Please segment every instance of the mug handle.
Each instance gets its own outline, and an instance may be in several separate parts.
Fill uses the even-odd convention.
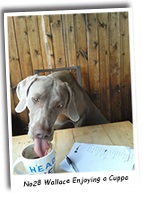
[[[20,163],[23,163],[22,158],[23,157],[19,157],[14,163],[14,171],[18,174],[22,175],[26,175],[27,174],[20,171],[16,168],[16,165]]]

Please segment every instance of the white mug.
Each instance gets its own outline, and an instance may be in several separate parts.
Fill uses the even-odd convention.
[[[55,157],[54,148],[52,144],[52,149],[50,153],[43,157],[39,158],[35,152],[34,151],[34,144],[31,144],[27,146],[21,151],[21,155],[14,163],[14,171],[18,174],[24,175],[26,173],[24,173],[20,171],[16,168],[17,164],[22,163],[23,163],[24,166],[27,173],[28,174],[32,175],[37,174],[41,174],[54,173],[55,165]]]

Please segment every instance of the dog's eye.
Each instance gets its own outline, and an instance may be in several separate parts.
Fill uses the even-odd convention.
[[[58,104],[57,107],[58,108],[62,108],[64,106],[62,104]]]
[[[39,99],[38,98],[34,98],[35,103],[36,102],[39,102]]]
[[[37,93],[36,94],[35,93],[31,99],[33,102],[34,103],[36,104],[41,102],[41,94]]]

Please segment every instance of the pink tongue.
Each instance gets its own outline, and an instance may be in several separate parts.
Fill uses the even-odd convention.
[[[35,142],[34,149],[35,153],[40,157],[46,156],[45,155],[47,151],[50,147],[47,141],[42,139],[36,139],[38,138],[34,139],[34,144]]]

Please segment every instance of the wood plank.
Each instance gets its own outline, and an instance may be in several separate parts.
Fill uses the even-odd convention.
[[[120,126],[119,123],[111,123],[113,124],[102,125],[103,128],[106,133],[114,145],[129,146],[131,148],[133,148],[133,142],[130,142],[133,140],[129,139],[129,134],[127,138],[126,135],[129,133],[125,133],[125,131],[118,126]]]
[[[74,141],[77,142],[93,144],[111,145],[112,145],[112,143],[108,136],[107,136],[105,131],[104,130],[101,125],[97,125],[99,126],[89,126],[82,128],[84,127],[80,127],[78,128],[72,129],[74,137]]]
[[[123,130],[121,131],[124,131],[125,137],[127,137],[129,141],[133,144],[133,125],[128,121],[124,121],[126,122],[120,122],[119,124],[119,128]]]
[[[66,129],[68,130],[59,130],[54,132],[54,136],[53,141],[55,153],[56,157],[55,155],[55,169],[56,173],[62,172],[64,171],[59,168],[60,166],[59,164],[65,159],[65,155],[68,155],[74,143],[73,134],[71,129]]]
[[[91,136],[93,140],[94,145],[95,144],[108,145],[113,145],[112,141],[110,139],[106,133],[101,125],[96,125],[98,126],[88,126],[87,129]]]
[[[9,64],[10,70],[11,88],[11,102],[12,114],[17,116],[17,114],[15,112],[15,107],[18,103],[19,101],[16,94],[16,88],[18,83],[22,80],[21,71],[20,58],[18,54],[17,45],[15,35],[15,33],[13,19],[12,17],[8,17],[8,34],[9,52]],[[21,118],[22,129],[26,127],[28,123],[28,119],[27,112],[25,109],[25,111],[19,114],[20,120]]]
[[[53,42],[53,46],[55,62],[55,67],[58,68],[66,67],[65,56],[64,44],[63,33],[62,22],[61,15],[50,15],[50,21],[52,36]]]
[[[121,55],[121,77],[122,95],[122,120],[128,120],[132,121],[132,113],[131,90],[131,83],[130,66],[130,57],[129,40],[129,30],[128,17],[128,13],[126,12],[122,12],[124,13],[120,13],[121,19]]]
[[[65,58],[65,64],[66,62],[65,66],[67,67],[71,67],[69,66],[68,51],[68,46],[67,39],[68,41],[67,36],[67,28],[66,19],[67,15],[61,15],[63,27],[63,38],[64,44]]]
[[[15,90],[16,89],[18,82],[22,80],[21,75],[20,69],[19,60],[17,49],[15,36],[13,24],[13,19],[12,17],[8,17],[8,36],[9,52],[9,63],[11,84],[10,88],[11,86],[11,106],[12,114],[15,114],[15,102],[13,93],[15,93],[14,89]]]
[[[110,38],[110,67],[111,85],[111,90],[110,88],[111,94],[111,104],[112,120],[113,122],[120,121],[121,119],[121,82],[120,78],[121,74],[120,69],[120,31],[120,17],[119,13],[115,12],[117,13],[109,13],[110,28],[109,32]]]
[[[77,66],[76,49],[75,35],[74,18],[72,14],[67,14],[69,15],[64,15],[62,16],[63,22],[64,39],[65,49],[66,65],[66,67]],[[73,70],[69,70],[74,76],[77,81],[77,79],[76,70],[72,69]]]
[[[93,144],[93,140],[89,132],[87,127],[84,127],[84,129],[81,127],[73,129],[72,128],[74,139],[75,142],[88,143],[89,143]]]
[[[16,37],[18,50],[20,63],[22,76],[22,79],[26,78],[28,76],[33,75],[33,70],[31,61],[31,57],[29,45],[28,38],[28,32],[26,22],[26,18],[27,17],[23,16],[16,17],[18,16],[14,17],[14,21]]]
[[[98,26],[97,28],[98,23],[97,14],[95,13],[93,14],[87,14],[87,41],[88,55],[89,71],[90,89],[90,95],[93,102],[98,108],[100,110],[101,110],[100,95],[100,80],[99,57],[99,50],[98,33]]]
[[[122,136],[123,134],[125,139],[123,140],[126,140],[127,139],[130,143],[131,144],[131,148],[133,148],[133,135],[132,136],[131,138],[130,135],[127,130],[126,132],[126,129],[123,129],[121,125],[120,124],[119,122],[117,125],[114,123],[113,122],[113,127],[114,127],[120,135],[122,132]],[[131,133],[133,134],[133,132]],[[127,144],[127,146],[128,146],[128,145]]]
[[[77,66],[76,48],[75,33],[74,20],[74,16],[71,14],[69,14],[65,16],[66,28],[67,43],[68,51],[68,60],[70,68],[72,66]]]
[[[13,19],[12,17],[8,17],[8,36],[9,52],[9,62],[10,72],[10,76],[12,84],[12,88],[16,88],[18,83],[22,80],[20,68],[19,57],[18,55],[16,42],[15,33],[13,23]]]
[[[86,18],[85,14],[77,14],[75,15],[74,16],[75,32],[76,39],[76,43],[77,59],[77,63],[80,67],[81,68],[82,84],[85,89],[89,92],[89,85],[88,68],[88,59],[87,48],[86,31]]]
[[[98,28],[99,42],[98,40],[99,46],[99,50],[100,68],[100,75],[101,93],[101,111],[103,115],[107,118],[107,120],[111,121],[111,114],[110,95],[110,77],[109,52],[109,26],[108,13],[99,13],[98,16]]]
[[[33,69],[33,70],[38,69],[43,69],[42,55],[40,43],[39,36],[37,20],[37,16],[33,16],[35,15],[31,16],[26,16],[26,20],[27,28],[28,38],[30,50],[31,58]],[[43,74],[44,73],[40,74],[43,75]]]
[[[38,23],[40,39],[42,55],[43,61],[44,69],[48,69],[55,68],[54,53],[53,49],[52,34],[51,30],[50,23],[49,15],[42,15],[40,16],[39,14],[38,19]],[[47,75],[50,73],[46,72],[45,71],[45,75]]]
[[[48,63],[46,50],[46,46],[47,38],[45,36],[45,27],[43,21],[44,23],[43,18],[43,16],[41,15],[39,15],[37,16],[38,20],[38,26],[40,41],[41,50],[43,63],[43,68],[46,69],[47,69]]]
[[[46,47],[47,49],[47,54],[48,64],[48,68],[55,68],[54,53],[53,49],[52,36],[53,38],[50,25],[50,19],[48,15],[44,15],[43,17],[45,28],[45,32],[47,39]]]

